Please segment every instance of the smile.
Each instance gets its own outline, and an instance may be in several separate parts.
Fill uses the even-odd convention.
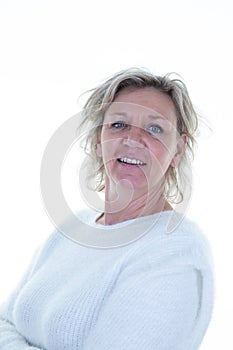
[[[117,160],[120,162],[128,164],[139,165],[145,165],[147,164],[137,159],[123,158],[118,158]]]

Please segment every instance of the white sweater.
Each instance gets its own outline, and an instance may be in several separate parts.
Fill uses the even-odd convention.
[[[171,234],[167,234],[166,227],[171,212],[167,211],[162,213],[156,223],[156,227],[152,227],[149,232],[130,244],[116,248],[101,249],[79,245],[56,230],[52,233],[36,255],[31,265],[16,289],[0,309],[0,350],[31,350],[40,348],[48,350],[197,350],[202,340],[210,321],[214,301],[212,259],[207,240],[196,225],[186,217]],[[93,224],[91,230],[98,230],[98,225],[93,222],[99,213],[88,211],[84,220]],[[141,217],[133,221],[140,222]]]

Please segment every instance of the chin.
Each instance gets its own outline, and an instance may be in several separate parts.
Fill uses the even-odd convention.
[[[141,190],[145,190],[143,191],[148,192],[148,182],[144,179],[135,178],[131,176],[127,177],[118,177],[117,180],[118,184],[120,181],[120,185],[125,188],[128,189]]]

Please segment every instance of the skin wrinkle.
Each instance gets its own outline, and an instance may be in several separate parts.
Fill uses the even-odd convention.
[[[140,216],[152,214],[164,210],[172,210],[171,206],[164,198],[164,181],[166,172],[170,166],[176,166],[180,160],[185,150],[186,139],[185,135],[180,136],[177,132],[176,123],[177,125],[176,110],[170,97],[153,88],[144,88],[142,89],[124,89],[117,96],[105,114],[103,126],[99,137],[97,141],[97,155],[103,159],[106,174],[105,205],[105,213],[97,219],[98,223],[109,225]],[[133,159],[139,159],[146,163],[146,165],[138,166],[126,166],[119,163],[118,157],[127,157]],[[148,127],[153,123],[163,131],[153,134]]]

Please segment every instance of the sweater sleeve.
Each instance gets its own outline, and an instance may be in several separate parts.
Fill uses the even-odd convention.
[[[119,350],[136,350],[140,349],[151,350],[157,349],[162,350],[190,350],[194,348],[187,347],[187,340],[190,336],[195,324],[198,313],[199,303],[198,271],[191,266],[175,267],[171,270],[166,270],[158,272],[153,266],[134,274],[127,275],[125,279],[121,281],[119,280],[109,298],[103,303],[102,310],[92,331],[84,347],[84,350]]]
[[[37,350],[42,349],[37,347],[32,346],[17,330],[14,323],[14,318],[13,316],[14,312],[14,308],[15,302],[19,293],[26,283],[30,278],[31,274],[32,274],[40,253],[40,247],[35,252],[30,263],[28,268],[21,279],[16,287],[9,297],[5,302],[1,304],[0,309],[0,350],[27,350],[25,349]]]
[[[0,320],[0,349],[3,350],[27,350],[25,349],[32,350],[38,350],[42,348],[35,347],[29,344],[25,338],[17,332],[15,326],[8,321],[1,319]]]

